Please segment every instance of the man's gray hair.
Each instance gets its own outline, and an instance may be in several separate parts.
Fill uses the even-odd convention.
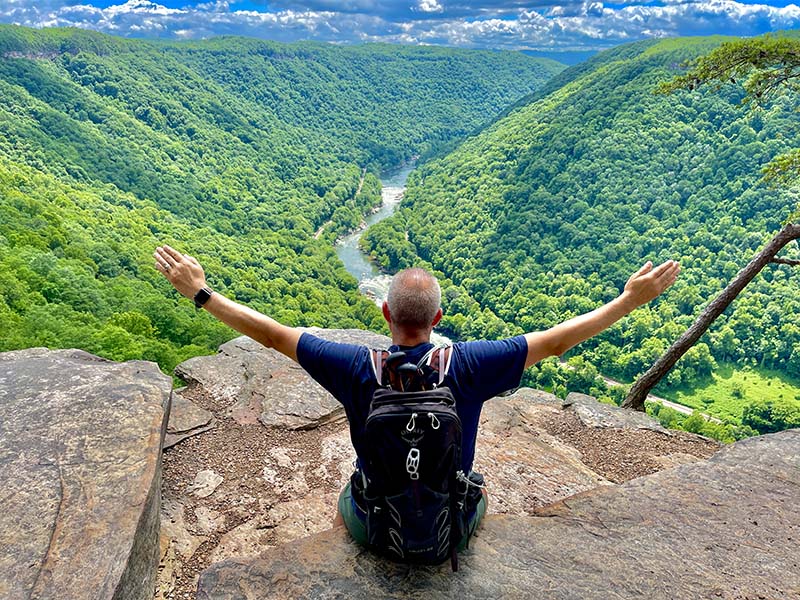
[[[410,268],[397,273],[393,279],[388,292],[387,301],[392,322],[406,328],[421,329],[430,327],[440,307],[441,299],[441,291],[440,286],[436,278],[423,268]]]

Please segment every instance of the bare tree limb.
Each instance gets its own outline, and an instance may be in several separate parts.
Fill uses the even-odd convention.
[[[774,258],[769,262],[773,263],[794,266],[800,266],[800,260],[785,259],[779,258]]]
[[[623,407],[643,411],[647,395],[679,360],[706,331],[716,318],[725,310],[744,288],[768,263],[786,260],[773,258],[790,241],[800,238],[800,224],[789,223],[777,234],[769,242],[739,273],[728,285],[701,313],[685,333],[634,383],[622,404]]]

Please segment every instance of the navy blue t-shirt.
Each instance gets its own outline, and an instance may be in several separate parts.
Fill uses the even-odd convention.
[[[456,409],[462,423],[462,468],[468,474],[473,463],[478,425],[483,402],[503,392],[517,387],[521,379],[527,355],[527,343],[524,335],[502,340],[461,342],[454,344],[449,371],[443,383],[451,389],[456,401]],[[364,429],[372,396],[378,385],[372,364],[370,350],[365,346],[328,341],[304,332],[298,342],[297,355],[299,364],[343,405],[349,422],[351,439],[360,463],[367,450],[364,445]],[[434,345],[430,343],[424,343],[411,348],[391,346],[389,352],[403,350],[411,363],[417,363]]]

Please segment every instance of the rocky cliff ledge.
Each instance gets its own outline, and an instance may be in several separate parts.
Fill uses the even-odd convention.
[[[151,362],[113,363],[77,350],[54,351],[32,349],[0,354],[0,569],[0,597],[4,599],[151,599],[157,568],[161,469],[161,446],[166,424],[172,381]]]
[[[353,453],[340,406],[292,362],[244,337],[224,344],[216,356],[193,358],[176,369],[189,385],[177,395],[170,428],[196,432],[165,452],[160,598],[194,598],[200,571],[227,558],[239,562],[330,528],[338,493],[352,470]],[[509,397],[495,399],[485,405],[477,445],[476,469],[486,474],[490,492],[489,513],[524,516],[535,515],[536,509],[588,490],[603,488],[673,466],[706,458],[718,450],[718,443],[694,435],[667,431],[644,415],[600,404],[587,396],[571,395],[566,406],[554,395],[523,388]],[[389,339],[366,332],[350,330],[313,330],[315,334],[334,340],[387,347]],[[226,586],[238,576],[230,569],[224,584],[218,575],[204,577],[205,596],[232,594]],[[324,588],[282,588],[290,598],[295,591],[301,597],[327,597]],[[306,560],[291,546],[285,547],[288,562]],[[194,404],[198,421],[178,417]],[[332,535],[330,543],[346,554],[356,550],[339,547],[343,539]],[[298,572],[297,576],[316,586],[314,575]],[[329,597],[347,597],[340,588],[333,587]],[[483,575],[491,579],[491,565]]]
[[[612,487],[601,487],[541,509],[532,517],[490,516],[461,560],[461,570],[453,575],[447,565],[437,568],[411,568],[380,560],[353,544],[342,530],[332,530],[269,551],[256,558],[223,561],[206,570],[200,581],[199,599],[310,598],[386,599],[429,598],[547,598],[570,599],[603,598],[691,599],[698,598],[749,599],[787,599],[800,597],[800,517],[795,504],[800,495],[800,431],[794,430],[737,443],[704,462],[678,467]]]
[[[525,389],[485,404],[477,446],[476,468],[486,474],[490,490],[490,514],[454,576],[447,568],[410,568],[383,562],[350,543],[343,531],[329,531],[337,495],[352,469],[353,455],[340,407],[290,361],[242,337],[225,344],[217,356],[192,359],[179,368],[189,387],[170,396],[171,381],[148,362],[112,363],[78,351],[25,350],[0,356],[0,598],[151,598],[156,583],[156,598],[448,598],[466,595],[476,598],[800,598],[799,518],[794,505],[800,495],[800,432],[794,431],[749,440],[719,451],[717,443],[695,435],[666,431],[646,416],[603,405],[586,396],[571,395],[566,402],[540,391]],[[383,346],[388,340],[367,332],[318,330],[317,335],[343,341]],[[160,555],[159,578],[154,582],[154,564]]]

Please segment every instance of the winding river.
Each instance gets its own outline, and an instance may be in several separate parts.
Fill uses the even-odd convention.
[[[380,271],[376,265],[359,249],[359,241],[365,229],[362,228],[339,240],[336,245],[336,253],[345,265],[346,270],[358,280],[361,293],[374,300],[376,304],[380,307],[386,298],[392,277]],[[408,176],[414,170],[415,166],[411,164],[386,173],[381,177],[383,205],[375,212],[365,217],[366,227],[370,226],[392,215],[402,200]],[[439,344],[447,344],[452,342],[448,338],[434,332],[431,337],[432,342]]]

